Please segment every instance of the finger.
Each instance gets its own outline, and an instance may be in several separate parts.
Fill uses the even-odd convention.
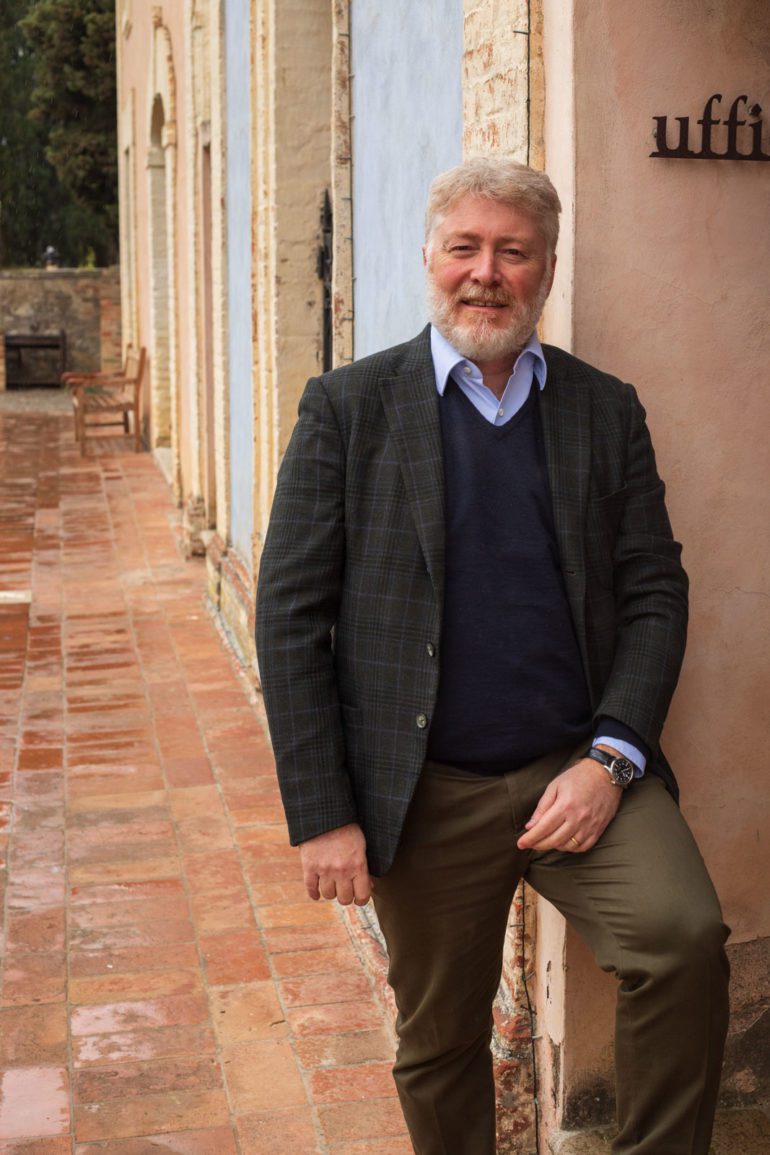
[[[525,834],[519,841],[517,845],[521,848],[535,848],[543,840],[553,835],[556,831],[565,826],[565,819],[563,814],[557,809],[552,808],[532,826],[528,828]]]
[[[371,879],[367,871],[355,876],[353,880],[354,900],[357,905],[361,906],[365,905],[371,897],[372,890]]]
[[[557,824],[541,822],[538,827],[527,833],[526,837],[528,848],[539,851],[550,850],[556,850],[574,853],[582,852],[584,848],[588,849],[589,843],[588,835],[584,836],[576,830],[572,816],[566,815],[562,813]]]
[[[590,834],[581,839],[580,853],[584,853],[593,848],[599,839],[600,835],[596,834]],[[572,849],[575,849],[573,845]]]
[[[601,836],[604,828],[602,827],[598,829],[588,829],[583,833],[582,828],[574,831],[568,836],[566,850],[572,853],[579,853],[584,854],[595,846]],[[572,840],[573,837],[578,839],[580,845],[578,849]]]
[[[337,896],[337,886],[334,879],[323,878],[320,882],[319,888],[321,897],[327,901],[332,900]]]
[[[310,898],[315,901],[318,901],[320,897],[319,884],[319,875],[312,873],[306,873],[304,877],[304,881],[307,893]]]
[[[560,831],[555,834],[542,839],[534,845],[533,850],[540,853],[553,850],[563,852],[566,848],[563,844],[564,836]]]
[[[338,881],[336,885],[336,894],[337,900],[342,906],[347,906],[352,903],[354,895],[352,880],[346,879]]]
[[[575,847],[574,843],[570,841],[568,849],[572,852],[577,853],[584,854],[595,846],[601,836],[597,833],[588,833],[584,835],[578,835],[580,842],[579,849]]]
[[[543,816],[552,806],[556,799],[557,793],[557,789],[554,783],[550,783],[546,788],[539,801],[532,815],[526,824],[527,829],[531,829]]]

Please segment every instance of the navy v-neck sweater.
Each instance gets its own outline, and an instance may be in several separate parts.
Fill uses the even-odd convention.
[[[494,426],[484,419],[451,379],[439,405],[444,457],[446,513],[445,605],[441,638],[439,692],[429,734],[428,758],[482,773],[500,773],[515,769],[550,751],[591,738],[591,704],[559,563],[536,384],[523,408],[506,425]]]

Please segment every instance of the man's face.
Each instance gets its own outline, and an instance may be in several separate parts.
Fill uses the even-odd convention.
[[[461,354],[484,368],[484,364],[514,358],[535,328],[552,283],[555,258],[549,259],[548,250],[536,219],[527,212],[491,199],[468,195],[459,199],[439,222],[422,253],[427,272],[428,307],[431,322]]]

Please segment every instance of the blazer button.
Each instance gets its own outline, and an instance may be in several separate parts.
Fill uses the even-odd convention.
[[[428,719],[426,715],[421,713],[416,716],[416,724],[419,729],[425,729],[428,724]]]
[[[428,642],[426,646],[426,650],[429,657],[434,657],[436,652],[434,644],[432,642]]]

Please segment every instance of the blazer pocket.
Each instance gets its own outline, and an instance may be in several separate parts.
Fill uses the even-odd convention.
[[[587,580],[597,582],[606,589],[611,590],[614,584],[614,548],[627,494],[627,485],[620,489],[606,494],[589,497],[586,520],[586,534],[585,543]]]
[[[589,496],[587,511],[588,515],[588,530],[589,534],[595,529],[608,528],[613,534],[617,529],[623,510],[629,486],[625,485],[620,489],[603,495]]]
[[[604,506],[611,506],[616,503],[624,500],[628,490],[628,486],[624,485],[619,489],[603,494],[597,494],[589,493],[589,505],[595,505],[600,508]]]

